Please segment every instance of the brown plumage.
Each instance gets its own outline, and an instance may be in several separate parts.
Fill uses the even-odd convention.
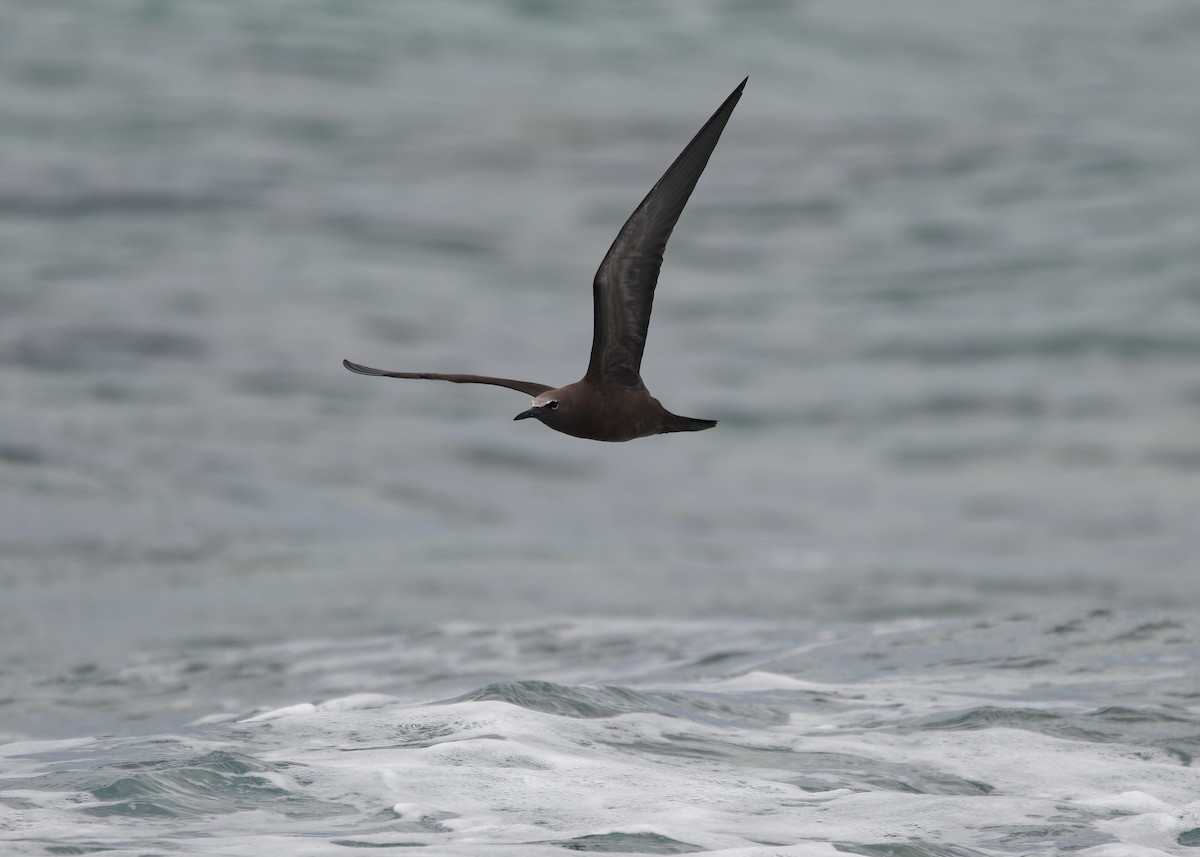
[[[689,143],[624,224],[597,271],[593,284],[594,330],[590,362],[582,380],[558,389],[544,384],[479,375],[391,372],[366,367],[344,360],[344,367],[359,374],[410,379],[427,379],[493,385],[513,389],[534,397],[531,408],[517,415],[514,419],[536,418],[553,429],[576,437],[602,441],[625,441],[654,434],[710,429],[717,421],[673,415],[649,394],[639,374],[656,286],[667,242],[746,84],[745,78]]]

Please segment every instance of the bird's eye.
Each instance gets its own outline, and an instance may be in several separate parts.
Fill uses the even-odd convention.
[[[546,406],[549,410],[557,410],[559,407],[559,402],[553,400],[548,402]]]

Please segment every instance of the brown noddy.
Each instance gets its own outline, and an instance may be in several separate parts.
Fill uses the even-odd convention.
[[[536,418],[552,429],[577,437],[601,441],[625,441],[661,433],[704,430],[715,426],[717,421],[679,416],[669,412],[649,393],[639,374],[656,287],[665,246],[749,79],[744,79],[698,132],[626,221],[599,267],[593,282],[594,330],[590,361],[584,378],[560,389],[539,383],[478,375],[396,372],[375,369],[344,360],[344,367],[359,374],[409,379],[427,379],[501,386],[533,396],[532,406],[514,419]]]

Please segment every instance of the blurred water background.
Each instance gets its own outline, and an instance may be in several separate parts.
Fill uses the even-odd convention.
[[[0,733],[0,835],[31,854],[64,847],[294,854],[295,818],[317,819],[304,853],[341,853],[356,841],[329,820],[389,827],[381,840],[463,850],[508,841],[516,851],[774,848],[812,839],[885,855],[879,829],[812,829],[803,811],[754,838],[758,804],[663,825],[576,818],[568,797],[532,821],[486,801],[498,792],[530,811],[523,778],[596,737],[569,732],[581,723],[687,723],[769,756],[626,734],[633,774],[596,767],[596,785],[639,807],[697,775],[685,765],[670,789],[647,775],[663,758],[751,768],[888,828],[919,853],[1172,853],[1200,842],[1191,755],[1200,734],[1195,682],[1200,594],[1200,107],[1200,6],[1176,2],[552,2],[3,0],[0,12]],[[590,278],[621,223],[703,121],[747,73],[745,94],[668,248],[643,370],[651,391],[676,413],[721,420],[717,430],[604,446],[510,420],[528,402],[510,390],[354,377],[340,359],[405,370],[482,372],[563,385],[583,374],[591,331]],[[413,746],[470,746],[480,736],[567,742],[522,761],[445,761],[445,805],[420,811],[420,794],[386,797],[406,762],[372,757],[364,782],[284,780],[288,764],[324,771],[326,745],[398,744],[383,726],[434,712],[455,721],[414,729]],[[1028,744],[1024,770],[1064,772],[1073,786],[970,777],[953,741],[923,769],[901,769],[879,747],[927,728],[940,736],[986,735],[1011,762],[1011,734],[1085,743],[1068,753]],[[979,835],[998,804],[965,803],[904,834],[908,803],[861,807],[857,798],[946,795],[1031,800],[1053,794],[1060,819]],[[811,729],[864,729],[853,752],[798,750],[817,692],[849,703]],[[169,806],[144,795],[181,786],[111,774],[138,766],[210,784]],[[646,693],[733,694],[717,706],[586,695],[647,684]],[[1163,767],[1124,788],[1120,772],[1149,752]],[[252,812],[200,833],[199,815]],[[478,767],[517,770],[499,785],[477,780]],[[517,725],[496,707],[555,718]],[[236,727],[246,716],[300,703],[277,717]],[[984,715],[1000,700],[1029,716]],[[342,719],[377,716],[378,735]],[[742,800],[735,776],[718,801]],[[476,809],[454,803],[476,786]]]

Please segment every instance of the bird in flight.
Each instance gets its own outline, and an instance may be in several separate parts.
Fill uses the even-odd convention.
[[[346,369],[363,375],[492,385],[512,389],[533,397],[532,406],[515,417],[516,421],[533,417],[556,431],[581,438],[615,443],[662,433],[705,430],[716,425],[716,421],[679,416],[669,412],[649,393],[642,380],[640,370],[656,286],[666,244],[743,91],[748,78],[743,80],[697,133],[626,221],[599,267],[593,282],[594,328],[590,361],[584,378],[559,389],[539,383],[479,375],[395,372],[376,369],[343,360]]]

